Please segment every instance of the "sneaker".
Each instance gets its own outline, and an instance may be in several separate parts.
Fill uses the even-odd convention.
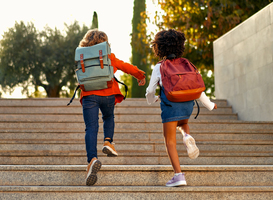
[[[199,155],[199,149],[196,145],[194,138],[190,135],[184,132],[184,131],[181,127],[177,127],[178,130],[182,133],[183,137],[183,143],[185,144],[189,158],[194,159],[196,159]]]
[[[113,156],[118,156],[118,154],[114,147],[114,143],[110,143],[109,141],[105,141],[102,149],[102,152],[108,156],[112,157]]]
[[[180,173],[182,174],[176,175],[171,179],[171,180],[166,183],[166,186],[171,187],[180,186],[187,185],[185,178],[185,177],[184,173]]]
[[[97,173],[100,169],[102,164],[101,163],[97,158],[93,158],[87,167],[87,168],[86,185],[89,186],[94,185],[97,181]]]

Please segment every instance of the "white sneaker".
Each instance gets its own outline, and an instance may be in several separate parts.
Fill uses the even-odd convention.
[[[183,143],[185,144],[189,158],[194,159],[196,159],[199,155],[199,150],[197,146],[196,145],[194,138],[190,135],[184,132],[184,131],[181,127],[177,127],[177,131],[178,130],[182,133],[183,137]]]
[[[184,173],[182,173],[176,176],[176,174],[171,180],[167,182],[166,186],[170,187],[174,187],[179,186],[187,185],[185,178],[185,177]]]

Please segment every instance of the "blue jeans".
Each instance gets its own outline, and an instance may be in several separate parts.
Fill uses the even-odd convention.
[[[97,138],[99,126],[99,109],[101,110],[103,122],[104,138],[108,138],[113,139],[114,131],[114,125],[115,127],[114,118],[115,96],[116,95],[107,96],[103,96],[91,95],[89,96],[84,96],[82,100],[83,114],[83,116],[86,128],[85,131],[85,141],[87,156],[87,160],[89,164],[91,160],[91,159],[95,157],[97,158]]]

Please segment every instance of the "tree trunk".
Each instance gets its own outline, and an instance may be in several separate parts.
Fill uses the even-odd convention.
[[[132,40],[131,44],[132,48],[132,64],[137,66],[140,69],[146,72],[148,67],[144,60],[148,60],[146,58],[145,51],[141,51],[140,47],[143,47],[142,49],[144,49],[144,44],[145,45],[142,41],[143,34],[140,38],[139,36],[140,34],[140,30],[138,30],[138,26],[141,22],[141,13],[146,11],[144,10],[146,10],[145,0],[135,0],[134,3],[134,12],[132,22]],[[133,77],[132,78],[132,96],[133,98],[137,98],[141,97],[144,98],[147,84],[147,82],[145,86],[138,86],[138,84],[137,80]]]
[[[46,88],[47,97],[55,97],[59,98],[60,96],[60,87],[58,86],[53,86],[55,87],[48,86],[47,90]]]

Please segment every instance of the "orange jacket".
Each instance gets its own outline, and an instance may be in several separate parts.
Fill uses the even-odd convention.
[[[114,73],[118,70],[120,70],[135,77],[137,79],[141,79],[145,78],[145,72],[144,72],[141,70],[140,70],[135,66],[128,63],[126,63],[121,60],[117,59],[113,53],[112,52],[110,58],[111,62],[111,66],[112,65],[114,69]],[[95,95],[102,96],[106,96],[115,95],[115,104],[118,103],[122,102],[122,101],[124,97],[121,92],[118,85],[118,82],[114,80],[113,86],[111,88],[101,89],[103,90],[85,91],[81,91],[80,101],[82,104],[82,100],[83,96]]]

